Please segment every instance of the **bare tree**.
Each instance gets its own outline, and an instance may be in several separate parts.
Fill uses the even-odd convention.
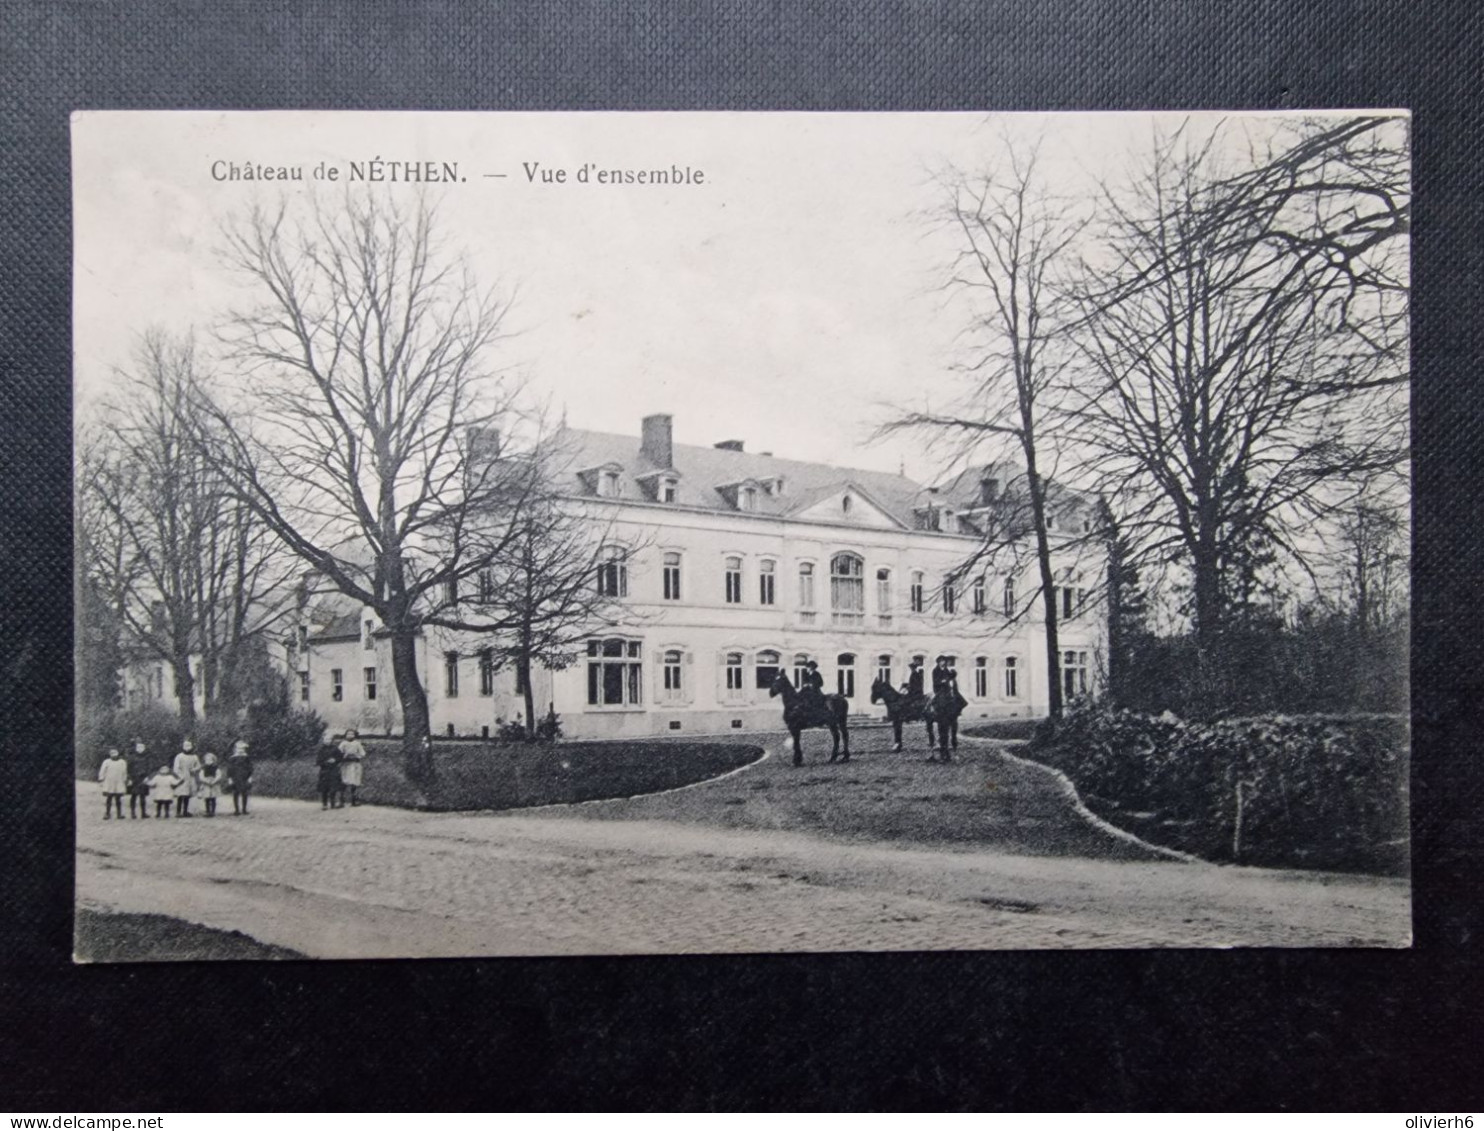
[[[1404,525],[1400,516],[1392,509],[1364,499],[1345,511],[1338,523],[1339,568],[1344,587],[1344,597],[1354,628],[1362,639],[1391,627],[1399,613],[1404,609],[1407,578],[1407,560],[1403,541]]]
[[[432,776],[427,698],[416,661],[418,636],[429,627],[491,634],[511,624],[504,610],[464,599],[483,571],[493,568],[519,541],[542,498],[540,424],[522,413],[520,384],[487,368],[488,353],[501,336],[509,303],[495,291],[480,286],[461,257],[449,253],[437,237],[434,211],[424,200],[407,209],[381,199],[347,195],[339,208],[314,206],[303,220],[290,216],[285,207],[253,210],[225,231],[226,263],[254,288],[258,304],[236,311],[223,335],[244,381],[235,402],[206,399],[211,426],[202,441],[238,495],[294,552],[338,590],[375,613],[389,637],[394,679],[402,709],[406,771],[416,780]]]
[[[134,653],[157,657],[171,665],[179,714],[187,721],[195,720],[198,691],[209,709],[213,707],[246,641],[267,629],[284,608],[274,597],[283,579],[278,549],[265,527],[237,502],[194,445],[193,392],[201,380],[191,338],[174,339],[155,329],[142,336],[133,369],[116,374],[124,393],[101,410],[97,423],[81,432],[78,484],[79,551],[91,590],[125,632]]]
[[[1077,336],[1088,370],[1075,385],[1080,438],[1093,448],[1102,483],[1133,501],[1120,523],[1148,563],[1175,563],[1188,574],[1195,631],[1208,646],[1248,595],[1265,560],[1310,569],[1326,521],[1377,482],[1398,474],[1406,456],[1407,317],[1406,240],[1411,212],[1403,122],[1382,116],[1273,125],[1262,142],[1246,141],[1228,124],[1198,136],[1191,124],[1157,140],[1128,183],[1104,186],[1102,246],[1087,257],[1079,298],[1085,319]]]
[[[537,721],[532,672],[537,663],[550,670],[564,670],[577,660],[576,647],[599,626],[614,626],[633,615],[622,609],[618,569],[627,569],[627,560],[639,547],[633,542],[617,546],[608,527],[574,500],[563,498],[554,480],[563,462],[555,451],[546,454],[545,482],[515,526],[513,536],[479,573],[473,602],[495,627],[475,639],[484,663],[514,664],[517,686],[524,699],[524,724],[528,738],[536,736]],[[624,554],[624,563],[608,563],[599,556],[605,548]]]
[[[1043,617],[1050,715],[1062,714],[1056,573],[1051,535],[1051,475],[1058,450],[1054,402],[1070,355],[1062,343],[1068,306],[1058,290],[1056,272],[1083,225],[1048,195],[1036,172],[1037,152],[1006,140],[1004,168],[974,178],[954,171],[940,181],[946,198],[932,219],[952,231],[959,248],[945,288],[965,298],[970,308],[973,361],[963,368],[968,388],[948,410],[907,412],[886,424],[884,432],[907,429],[924,433],[957,463],[983,457],[984,450],[1012,453],[1024,467],[1023,481],[982,499],[981,546],[964,570],[1032,544],[1039,583],[1037,590]]]

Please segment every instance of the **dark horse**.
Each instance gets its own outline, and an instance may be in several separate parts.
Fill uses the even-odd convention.
[[[829,762],[849,761],[850,754],[847,724],[848,704],[842,696],[830,695],[817,698],[804,696],[792,683],[785,672],[780,672],[770,686],[770,695],[774,697],[782,695],[784,700],[784,723],[793,739],[794,765],[803,765],[803,757],[800,741],[801,730],[815,727],[828,727],[833,740],[833,749]]]
[[[935,744],[934,719],[931,709],[931,700],[926,697],[912,698],[892,686],[890,682],[879,677],[872,683],[871,700],[873,704],[884,703],[893,729],[895,752],[901,752],[903,723],[925,721],[929,749]]]
[[[933,695],[927,710],[932,719],[937,723],[938,731],[939,757],[943,762],[951,762],[950,747],[956,751],[958,744],[958,719],[967,705],[955,685],[950,683],[943,689]],[[939,760],[931,757],[929,761]]]
[[[871,701],[885,703],[893,730],[895,751],[901,751],[903,722],[925,721],[929,750],[935,743],[939,746],[941,761],[951,761],[950,748],[957,750],[957,723],[965,704],[956,691],[946,691],[914,701],[879,677],[872,684]]]

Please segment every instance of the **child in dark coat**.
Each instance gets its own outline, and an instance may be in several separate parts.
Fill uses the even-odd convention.
[[[341,756],[338,746],[334,740],[337,736],[319,745],[316,760],[318,771],[318,788],[322,804],[322,810],[341,807],[342,802],[341,789]]]

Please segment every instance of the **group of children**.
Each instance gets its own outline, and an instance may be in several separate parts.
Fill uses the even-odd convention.
[[[355,728],[350,728],[341,736],[332,735],[318,750],[316,760],[318,771],[318,788],[323,809],[339,808],[348,803],[353,806],[358,805],[357,792],[362,783],[363,763],[367,754]]]
[[[129,796],[129,818],[148,819],[148,804],[153,800],[156,818],[191,818],[191,800],[201,796],[206,817],[215,817],[218,799],[228,790],[232,795],[235,815],[248,815],[252,770],[247,741],[238,740],[223,765],[211,751],[199,757],[189,737],[182,742],[180,752],[151,772],[148,748],[142,739],[134,739],[132,757],[125,759],[118,748],[109,748],[97,775],[105,798],[105,819],[124,818],[123,797]]]

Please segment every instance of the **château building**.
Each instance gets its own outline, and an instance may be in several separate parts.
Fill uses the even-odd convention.
[[[620,608],[619,626],[598,630],[575,647],[575,662],[560,672],[536,668],[532,687],[538,714],[554,707],[569,738],[711,733],[779,727],[782,706],[767,690],[780,668],[794,678],[811,658],[857,716],[885,716],[870,700],[871,683],[880,675],[900,687],[915,656],[930,670],[938,656],[948,656],[969,705],[964,719],[1043,715],[1047,708],[1044,623],[1034,558],[1027,545],[984,556],[981,547],[1006,526],[1006,509],[1017,496],[1014,468],[976,468],[939,487],[925,487],[901,475],[778,458],[730,439],[710,447],[674,444],[670,415],[651,415],[638,437],[568,429],[563,448],[574,455],[565,491],[600,520],[606,538],[592,582]],[[388,645],[373,615],[326,601],[309,604],[286,655],[294,693],[338,730],[353,724],[368,732],[395,733],[401,725]],[[421,638],[419,661],[435,735],[486,736],[525,710],[513,667],[496,669],[474,643],[431,628]],[[1070,697],[1088,692],[1095,684],[1104,622],[1090,500],[1061,490],[1054,497],[1053,538],[1058,550],[1061,678]]]

